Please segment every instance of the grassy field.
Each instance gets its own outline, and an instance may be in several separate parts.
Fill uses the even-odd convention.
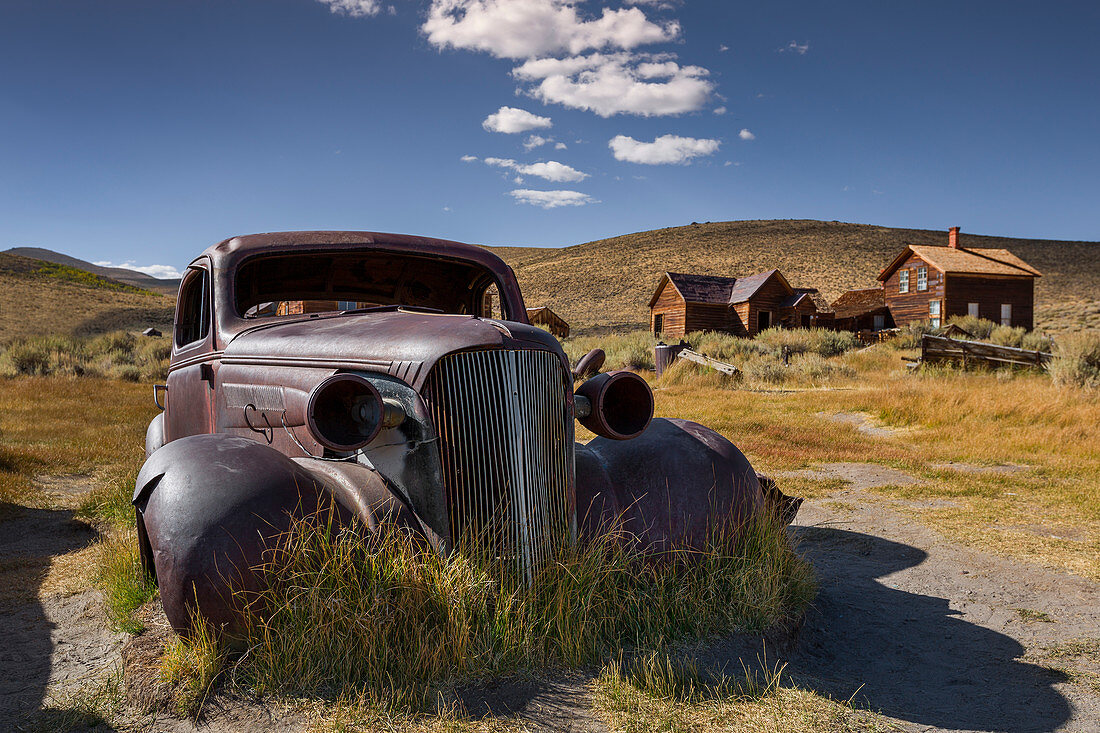
[[[946,231],[912,230],[837,222],[779,220],[761,221],[708,222],[636,233],[562,248],[492,248],[515,269],[528,306],[549,305],[570,323],[575,334],[601,334],[644,328],[648,323],[647,303],[663,270],[742,276],[778,267],[794,286],[818,287],[830,302],[846,289],[876,286],[878,273],[908,244],[946,245]],[[1036,328],[1056,332],[1084,327],[1100,328],[1100,302],[1096,288],[1100,265],[1100,244],[1092,242],[1066,242],[971,235],[963,231],[962,246],[1008,248],[1044,273],[1036,285]]]
[[[291,611],[270,616],[256,629],[251,657],[241,665],[211,638],[169,644],[158,673],[176,692],[179,711],[193,713],[215,686],[226,691],[228,662],[242,691],[262,691],[311,710],[318,730],[368,730],[383,724],[425,730],[517,730],[514,719],[467,719],[443,692],[457,677],[507,675],[567,664],[596,665],[589,687],[598,714],[612,730],[872,731],[884,729],[880,717],[818,696],[772,669],[762,676],[696,670],[669,641],[765,625],[802,604],[796,572],[757,571],[794,583],[753,615],[742,610],[734,580],[751,575],[731,551],[722,556],[730,583],[708,597],[728,614],[719,626],[694,627],[684,611],[705,597],[676,576],[627,579],[622,558],[563,557],[553,591],[534,599],[513,595],[510,607],[483,607],[488,578],[471,564],[433,563],[400,547],[381,553],[353,542],[331,545],[304,531],[297,553],[273,569],[270,602]],[[658,415],[684,417],[712,426],[738,445],[758,470],[778,476],[786,493],[824,499],[847,488],[843,480],[786,475],[814,465],[837,462],[874,463],[902,470],[916,479],[912,484],[876,488],[867,500],[892,502],[915,519],[963,544],[1100,581],[1100,390],[1056,385],[1047,374],[1032,372],[964,372],[948,369],[907,370],[902,363],[914,353],[889,343],[859,349],[847,336],[822,332],[777,332],[751,342],[704,334],[691,336],[695,347],[741,364],[746,376],[739,380],[683,365],[653,382]],[[0,522],[30,508],[53,506],[43,491],[42,477],[89,476],[100,487],[76,508],[101,528],[105,539],[95,547],[52,560],[45,577],[28,580],[18,566],[0,566],[4,586],[76,587],[93,577],[105,590],[113,624],[133,631],[141,627],[130,615],[153,591],[140,579],[128,496],[142,457],[144,426],[155,412],[147,385],[92,378],[20,377],[0,379]],[[645,332],[604,339],[584,337],[565,343],[574,356],[600,344],[609,352],[609,367],[647,368],[653,343]],[[436,638],[461,639],[460,658],[433,653]],[[621,660],[613,653],[625,643],[657,651]],[[871,435],[836,415],[857,415],[879,430]],[[377,631],[395,618],[406,618],[390,635]],[[625,616],[632,620],[624,629],[608,623]],[[784,346],[791,356],[786,366],[776,356]],[[344,627],[349,618],[376,621]]]

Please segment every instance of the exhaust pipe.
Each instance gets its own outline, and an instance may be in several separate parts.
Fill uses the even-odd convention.
[[[642,434],[652,419],[654,408],[653,395],[648,383],[641,377],[631,371],[617,371],[601,374],[586,381],[575,392],[575,411],[577,419],[585,428],[603,437],[616,440],[630,440]]]

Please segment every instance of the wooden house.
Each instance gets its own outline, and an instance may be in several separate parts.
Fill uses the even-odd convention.
[[[568,323],[548,307],[542,306],[543,307],[528,308],[527,311],[528,320],[534,325],[541,326],[558,338],[567,338],[569,334],[570,330]]]
[[[818,327],[831,322],[831,310],[815,288],[793,288],[778,270],[774,269],[742,278],[664,272],[650,301],[652,333],[675,339],[693,331],[715,330],[741,336],[753,336],[769,327]]]
[[[879,331],[896,325],[886,304],[882,287],[845,291],[831,306],[834,313],[834,325],[836,329],[847,331]]]
[[[1033,328],[1034,310],[1034,280],[1042,274],[1006,249],[966,248],[959,245],[959,227],[949,229],[948,246],[909,245],[879,275],[885,302],[897,326],[923,321],[938,327],[950,316],[972,315],[1007,326]]]

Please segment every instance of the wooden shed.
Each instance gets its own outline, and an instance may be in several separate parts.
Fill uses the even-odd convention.
[[[670,338],[681,337],[690,332],[708,330],[720,331],[742,336],[753,336],[770,327],[816,327],[831,322],[831,313],[827,304],[815,288],[793,288],[779,270],[774,269],[743,278],[664,272],[650,301],[652,332]]]
[[[532,324],[546,328],[552,334],[558,338],[567,338],[569,334],[570,330],[568,323],[548,307],[542,306],[543,307],[528,308],[527,313],[528,319]]]
[[[882,287],[848,290],[832,303],[834,314],[834,325],[838,330],[853,331],[879,331],[896,325],[886,304]]]
[[[938,327],[949,317],[970,315],[990,320],[1002,325],[1032,329],[1034,322],[1034,281],[1041,273],[1006,249],[966,248],[960,245],[959,227],[949,229],[948,246],[908,245],[880,274],[885,303],[898,326],[924,321]]]

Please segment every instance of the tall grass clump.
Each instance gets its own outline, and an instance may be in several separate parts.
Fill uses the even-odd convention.
[[[1072,332],[1059,338],[1054,353],[1054,358],[1046,365],[1054,384],[1090,389],[1100,388],[1100,332],[1093,331]]]
[[[140,338],[123,330],[92,337],[54,336],[30,337],[14,341],[0,355],[0,376],[44,376],[101,377],[135,381],[153,381],[165,378],[171,349],[170,339],[164,337]]]
[[[597,348],[604,350],[606,357],[604,371],[627,369],[638,371],[648,370],[652,371],[655,367],[654,358],[654,347],[658,341],[647,331],[640,330],[627,333],[602,336],[589,336],[567,339],[561,343],[571,363],[575,364],[582,357],[591,350]]]
[[[855,335],[849,332],[841,332],[822,329],[795,329],[773,328],[764,331],[757,335],[755,340],[769,348],[774,355],[792,355],[814,353],[824,357],[838,356],[854,348],[858,345]]]
[[[716,535],[701,551],[653,560],[615,532],[581,546],[565,542],[528,585],[497,564],[456,553],[445,557],[398,533],[368,539],[355,532],[334,533],[315,522],[299,521],[265,570],[266,588],[254,599],[256,612],[247,631],[248,652],[237,665],[259,691],[308,691],[326,688],[358,693],[386,690],[383,696],[412,709],[429,699],[432,686],[464,678],[489,676],[548,665],[583,665],[620,652],[625,647],[655,648],[680,639],[704,637],[740,629],[760,630],[800,612],[810,601],[814,588],[810,567],[793,552],[783,528],[770,517],[746,525],[737,537]]]

